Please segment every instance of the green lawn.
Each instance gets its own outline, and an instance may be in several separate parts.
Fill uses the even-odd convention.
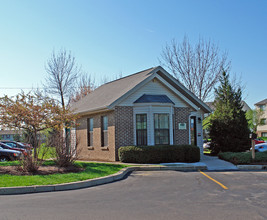
[[[53,158],[55,158],[56,154],[55,152],[55,148],[53,147],[48,147],[44,144],[43,143],[40,147],[38,154],[38,158],[43,158],[45,160]]]
[[[82,172],[76,173],[61,174],[41,175],[21,176],[17,176],[6,174],[0,175],[0,187],[9,187],[22,186],[43,185],[47,185],[65,183],[79,181],[96,178],[105,176],[116,173],[123,168],[128,167],[125,165],[101,163],[77,162],[74,163],[78,166],[86,169]],[[0,162],[0,166],[14,165],[18,162]],[[54,163],[51,161],[49,161],[44,164],[47,165],[51,165]]]

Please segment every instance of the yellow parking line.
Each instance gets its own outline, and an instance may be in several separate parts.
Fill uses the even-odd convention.
[[[223,184],[212,178],[210,176],[199,170],[199,172],[205,176],[219,185],[224,189],[228,189],[229,188],[223,185]]]

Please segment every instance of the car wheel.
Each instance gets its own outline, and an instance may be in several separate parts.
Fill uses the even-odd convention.
[[[5,156],[0,156],[0,162],[5,162],[9,160],[9,158]]]

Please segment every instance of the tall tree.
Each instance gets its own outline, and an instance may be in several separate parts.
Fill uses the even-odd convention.
[[[241,88],[233,87],[229,80],[229,75],[225,72],[223,72],[220,78],[220,83],[219,87],[215,91],[215,110],[211,118],[210,123],[210,137],[212,141],[211,148],[212,152],[214,153],[230,151],[235,152],[245,151],[245,150],[249,149],[250,140],[249,142],[249,131],[245,113],[242,109],[242,92]]]
[[[76,64],[76,58],[72,55],[70,51],[68,53],[65,49],[61,49],[57,54],[54,50],[50,59],[46,62],[45,68],[47,73],[47,77],[45,78],[45,82],[44,86],[47,92],[52,95],[55,95],[60,98],[61,105],[65,109],[69,102],[75,88],[77,79],[82,69]]]
[[[163,48],[163,50],[161,54],[160,63],[168,68],[176,78],[180,81],[193,93],[200,99],[205,102],[210,96],[212,91],[219,80],[219,78],[223,70],[228,71],[230,67],[230,60],[229,62],[226,53],[221,53],[217,45],[211,41],[203,40],[201,37],[196,45],[191,44],[185,35],[183,42],[179,43],[177,41],[173,40]]]

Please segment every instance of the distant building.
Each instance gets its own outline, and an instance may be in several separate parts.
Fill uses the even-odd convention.
[[[261,121],[262,125],[259,125],[257,128],[257,135],[260,137],[267,137],[267,99],[265,99],[255,104],[256,109],[259,109],[263,111],[263,115],[261,117]]]
[[[22,132],[17,130],[0,130],[0,139],[3,140],[11,140],[13,141],[15,136],[17,135],[21,136],[22,134]]]

